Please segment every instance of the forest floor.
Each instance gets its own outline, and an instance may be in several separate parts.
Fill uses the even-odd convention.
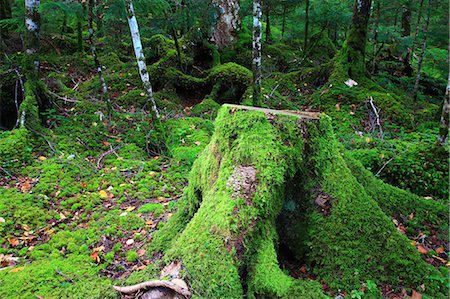
[[[132,103],[116,105],[110,122],[104,114],[104,104],[95,94],[98,90],[97,78],[93,72],[91,63],[78,57],[66,57],[64,61],[47,61],[42,64],[48,87],[53,83],[64,82],[64,88],[58,91],[57,107],[46,112],[45,128],[39,132],[18,130],[1,133],[0,139],[11,141],[6,145],[23,151],[11,167],[1,167],[0,181],[0,298],[113,298],[118,296],[111,286],[138,283],[157,276],[161,265],[161,254],[147,251],[153,233],[176,211],[177,201],[182,195],[192,163],[208,143],[214,129],[213,120],[218,107],[199,104],[203,99],[190,99],[170,105],[163,92],[156,94],[162,113],[163,136],[157,133],[150,121],[151,117]],[[333,117],[335,128],[342,143],[370,170],[386,181],[432,200],[444,200],[447,186],[446,150],[434,149],[437,128],[435,120],[406,126],[387,121],[383,126],[384,132],[382,136],[371,126],[370,109],[365,102],[355,104],[344,99],[325,111]],[[427,262],[438,268],[447,268],[449,247],[446,227],[409,225],[414,222],[415,214],[392,217],[392,221],[401,233],[406,235]],[[132,63],[118,66],[111,62],[108,76],[113,102],[118,101],[132,91],[138,98],[142,96]],[[414,297],[415,290],[381,286],[384,297],[391,298]],[[287,257],[284,266],[294,277],[315,278],[305,264],[295,268]],[[269,78],[262,93],[271,98],[277,86],[276,78]],[[280,107],[291,109],[310,108],[307,100],[299,104]],[[361,285],[360,289],[346,295],[352,298],[363,295],[367,285]],[[431,114],[437,111],[437,105],[428,105],[419,112]],[[291,88],[307,95],[313,93],[304,83],[305,90],[296,86]],[[339,294],[338,290],[330,290],[325,284],[323,289],[331,295]],[[286,100],[292,96],[279,92]],[[325,110],[315,106],[313,110]],[[329,91],[322,89],[321,95]],[[74,60],[81,61],[76,66]],[[138,102],[143,99],[131,99]]]

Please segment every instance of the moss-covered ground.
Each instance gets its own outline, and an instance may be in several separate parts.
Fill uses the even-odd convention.
[[[129,285],[157,277],[165,262],[181,257],[192,273],[211,270],[207,280],[198,279],[190,286],[199,291],[196,297],[212,291],[217,299],[259,296],[293,298],[299,294],[313,298],[339,295],[351,298],[377,298],[382,295],[423,293],[424,298],[444,298],[448,290],[448,148],[435,145],[440,94],[427,93],[428,89],[437,90],[443,80],[426,75],[418,100],[413,103],[408,93],[414,83],[411,79],[394,77],[388,64],[370,79],[353,77],[359,84],[350,88],[343,83],[349,78],[341,75],[335,47],[327,36],[317,36],[315,46],[324,50],[302,54],[292,46],[277,44],[264,48],[263,106],[277,109],[320,111],[330,116],[321,127],[310,130],[311,152],[324,154],[307,156],[292,144],[276,144],[277,140],[287,140],[298,133],[289,120],[276,120],[273,126],[260,114],[214,123],[221,103],[251,103],[248,33],[242,32],[236,48],[219,51],[209,45],[210,58],[207,69],[197,70],[190,47],[183,44],[182,62],[188,71],[178,69],[174,42],[160,34],[144,41],[157,104],[162,113],[161,128],[156,128],[147,112],[142,110],[145,98],[132,58],[120,50],[100,55],[114,108],[111,122],[106,117],[106,103],[99,98],[100,85],[91,56],[81,54],[41,57],[45,88],[60,96],[51,98],[53,108],[40,112],[41,125],[0,132],[0,298],[118,298],[111,284]],[[218,177],[218,158],[224,153],[239,160],[223,166],[224,174],[232,175],[234,163],[247,166],[255,164],[265,180],[251,207],[234,221],[197,216],[185,227],[199,207],[201,190],[217,191],[211,187],[217,179],[225,190],[228,181]],[[277,247],[277,212],[297,210],[299,202],[277,194],[275,203],[263,202],[268,192],[277,192],[276,186],[303,192],[298,186],[287,186],[286,172],[292,179],[302,175],[315,180],[300,180],[313,191],[319,181],[323,190],[308,195],[327,194],[340,201],[321,210],[304,207],[304,238],[299,238],[299,248]],[[210,235],[226,237],[244,227],[259,231],[258,238],[249,240],[241,252],[231,252]],[[214,207],[204,208],[202,214],[214,209],[233,214],[234,203],[219,196]],[[247,126],[257,134],[243,135],[232,145],[234,130]],[[380,114],[382,130],[374,124],[373,110],[368,101],[371,97]],[[295,166],[306,162],[318,171],[313,174],[300,172]],[[383,224],[376,227],[366,221],[367,212]],[[271,220],[253,228],[252,219],[260,217]],[[219,282],[227,284],[218,294],[212,288]],[[232,267],[241,256],[246,268]],[[191,250],[203,251],[205,256],[189,255]],[[336,132],[329,139],[320,139],[332,129]],[[211,137],[216,129],[226,135]],[[239,278],[249,276],[244,288]],[[191,171],[191,185],[185,188]],[[201,152],[201,161],[192,166]],[[334,150],[327,151],[331,139]],[[179,201],[183,196],[193,202]],[[20,61],[22,53],[12,58]],[[425,71],[435,72],[430,65]],[[325,53],[318,58],[312,54]]]

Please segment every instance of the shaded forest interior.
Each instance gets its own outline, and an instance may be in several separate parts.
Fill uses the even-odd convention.
[[[0,298],[145,298],[165,293],[175,298],[446,298],[449,291],[449,248],[448,230],[450,73],[448,0],[356,0],[352,1],[286,0],[146,0],[0,0]],[[150,284],[133,290],[141,282]]]

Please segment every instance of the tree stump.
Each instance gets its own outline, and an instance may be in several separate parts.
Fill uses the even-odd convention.
[[[370,280],[380,284],[415,288],[424,283],[428,293],[438,297],[445,293],[445,283],[430,283],[429,277],[443,277],[437,270],[425,263],[407,238],[399,232],[374,198],[364,189],[376,184],[371,181],[363,186],[351,172],[362,170],[353,162],[351,171],[342,155],[344,151],[334,135],[330,118],[317,113],[281,111],[233,105],[223,105],[219,111],[211,141],[193,165],[183,197],[178,204],[178,210],[154,236],[151,249],[164,252],[165,262],[180,261],[183,265],[181,276],[187,282],[194,297],[221,298],[327,298],[322,285],[327,285],[332,289],[350,292]],[[305,264],[318,280],[296,279],[281,269],[279,257],[287,254],[298,262],[298,267]],[[385,192],[387,197],[403,196],[401,192]]]

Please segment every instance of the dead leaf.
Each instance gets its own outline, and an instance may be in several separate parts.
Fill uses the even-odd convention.
[[[366,137],[366,140],[365,138],[366,143],[370,143],[371,142],[371,138],[370,137]]]
[[[41,161],[44,161],[48,159],[44,156],[40,156],[37,158]]]
[[[130,245],[129,246],[133,244],[134,242],[134,240],[133,239],[129,239],[126,241],[126,245]]]
[[[440,254],[445,252],[444,248],[442,247],[440,247],[435,250],[436,252],[436,253]]]
[[[11,246],[16,247],[18,244],[19,246],[19,240],[14,238],[9,238],[7,239],[8,241],[11,245]]]
[[[108,196],[107,192],[103,190],[99,191],[98,194],[99,194],[101,199],[106,199]]]
[[[137,251],[138,254],[141,258],[144,254],[145,256],[146,250],[145,249],[141,249]]]
[[[421,245],[420,244],[417,248],[420,253],[425,254],[429,251],[424,247]]]
[[[341,107],[340,109],[340,103],[336,103],[335,108],[336,106],[336,111],[340,111]]]
[[[95,251],[100,252],[105,250],[105,246],[102,245],[102,246],[94,248],[93,251]]]
[[[358,85],[358,83],[352,79],[349,78],[348,80],[344,82],[348,87],[352,87]]]
[[[27,180],[23,182],[20,186],[20,190],[23,192],[27,192],[31,190],[32,189],[32,185],[30,180]]]
[[[422,294],[417,292],[418,291],[413,290],[412,293],[411,298],[414,299],[422,299]]]
[[[130,206],[126,208],[127,213],[128,212],[132,212],[131,211],[135,210],[136,207],[134,206]]]
[[[99,252],[97,251],[93,251],[90,256],[92,259],[98,263],[100,263],[100,261]]]
[[[5,223],[5,219],[2,217],[0,217],[0,223]]]
[[[18,268],[14,268],[8,272],[12,273],[15,273],[23,270],[25,267],[16,267]]]

